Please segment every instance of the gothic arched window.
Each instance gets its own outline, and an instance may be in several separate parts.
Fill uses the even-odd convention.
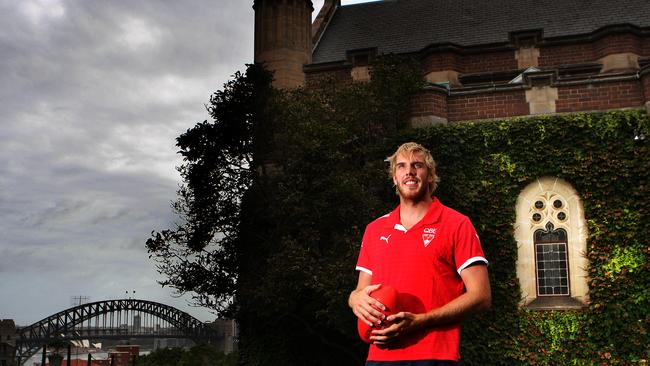
[[[528,185],[518,197],[516,211],[515,236],[518,247],[517,272],[522,292],[522,305],[534,308],[574,308],[583,306],[588,302],[587,269],[588,262],[584,255],[586,248],[587,229],[581,201],[576,191],[566,182],[558,178],[550,177],[543,177]]]

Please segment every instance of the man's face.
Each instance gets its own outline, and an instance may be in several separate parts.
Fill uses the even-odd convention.
[[[423,153],[417,152],[410,154],[401,154],[397,156],[393,179],[401,198],[417,202],[426,199],[430,194],[429,189],[429,185],[433,180],[433,174],[430,173],[426,165]]]

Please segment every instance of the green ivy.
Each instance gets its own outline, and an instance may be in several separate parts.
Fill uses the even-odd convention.
[[[650,269],[648,257],[650,253],[650,205],[648,184],[650,176],[650,145],[648,140],[635,138],[643,134],[647,136],[650,124],[646,112],[635,110],[601,113],[582,113],[558,116],[543,116],[436,126],[427,129],[404,131],[394,144],[414,139],[432,149],[437,161],[442,182],[437,194],[443,202],[469,215],[475,223],[491,265],[490,271],[494,302],[492,311],[469,320],[464,326],[461,351],[466,365],[618,365],[647,364],[650,358],[648,328],[650,324]],[[515,272],[517,251],[512,228],[516,198],[525,186],[542,176],[560,177],[570,183],[582,198],[589,232],[586,255],[590,262],[589,273],[590,303],[585,309],[566,311],[531,311],[519,307],[520,292]]]
[[[618,245],[614,247],[611,255],[611,259],[606,263],[602,267],[606,275],[610,278],[614,278],[623,271],[632,273],[642,267],[646,259],[641,249],[637,247],[628,247],[622,248]]]

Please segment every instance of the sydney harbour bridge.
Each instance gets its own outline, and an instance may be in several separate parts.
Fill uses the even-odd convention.
[[[68,341],[86,339],[105,339],[160,338],[184,338],[189,339],[196,343],[204,343],[215,344],[223,341],[223,336],[213,328],[184,312],[170,306],[150,301],[133,299],[99,301],[80,305],[59,312],[28,326],[18,328],[15,340],[17,364],[22,364],[44,347],[56,340]]]

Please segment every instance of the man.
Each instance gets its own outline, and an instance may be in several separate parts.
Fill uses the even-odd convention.
[[[373,330],[366,366],[385,365],[413,365],[422,366],[455,365],[459,359],[460,321],[465,315],[490,308],[491,294],[485,258],[475,229],[467,217],[443,205],[432,195],[439,181],[435,169],[435,162],[428,150],[417,143],[410,142],[402,145],[387,159],[390,163],[390,174],[401,202],[394,211],[370,223],[366,228],[357,265],[359,275],[357,287],[349,296],[349,305],[356,316],[369,325],[388,325],[383,329]],[[378,309],[385,309],[381,303],[369,295],[383,285],[389,285],[397,289],[399,312],[385,318]]]

